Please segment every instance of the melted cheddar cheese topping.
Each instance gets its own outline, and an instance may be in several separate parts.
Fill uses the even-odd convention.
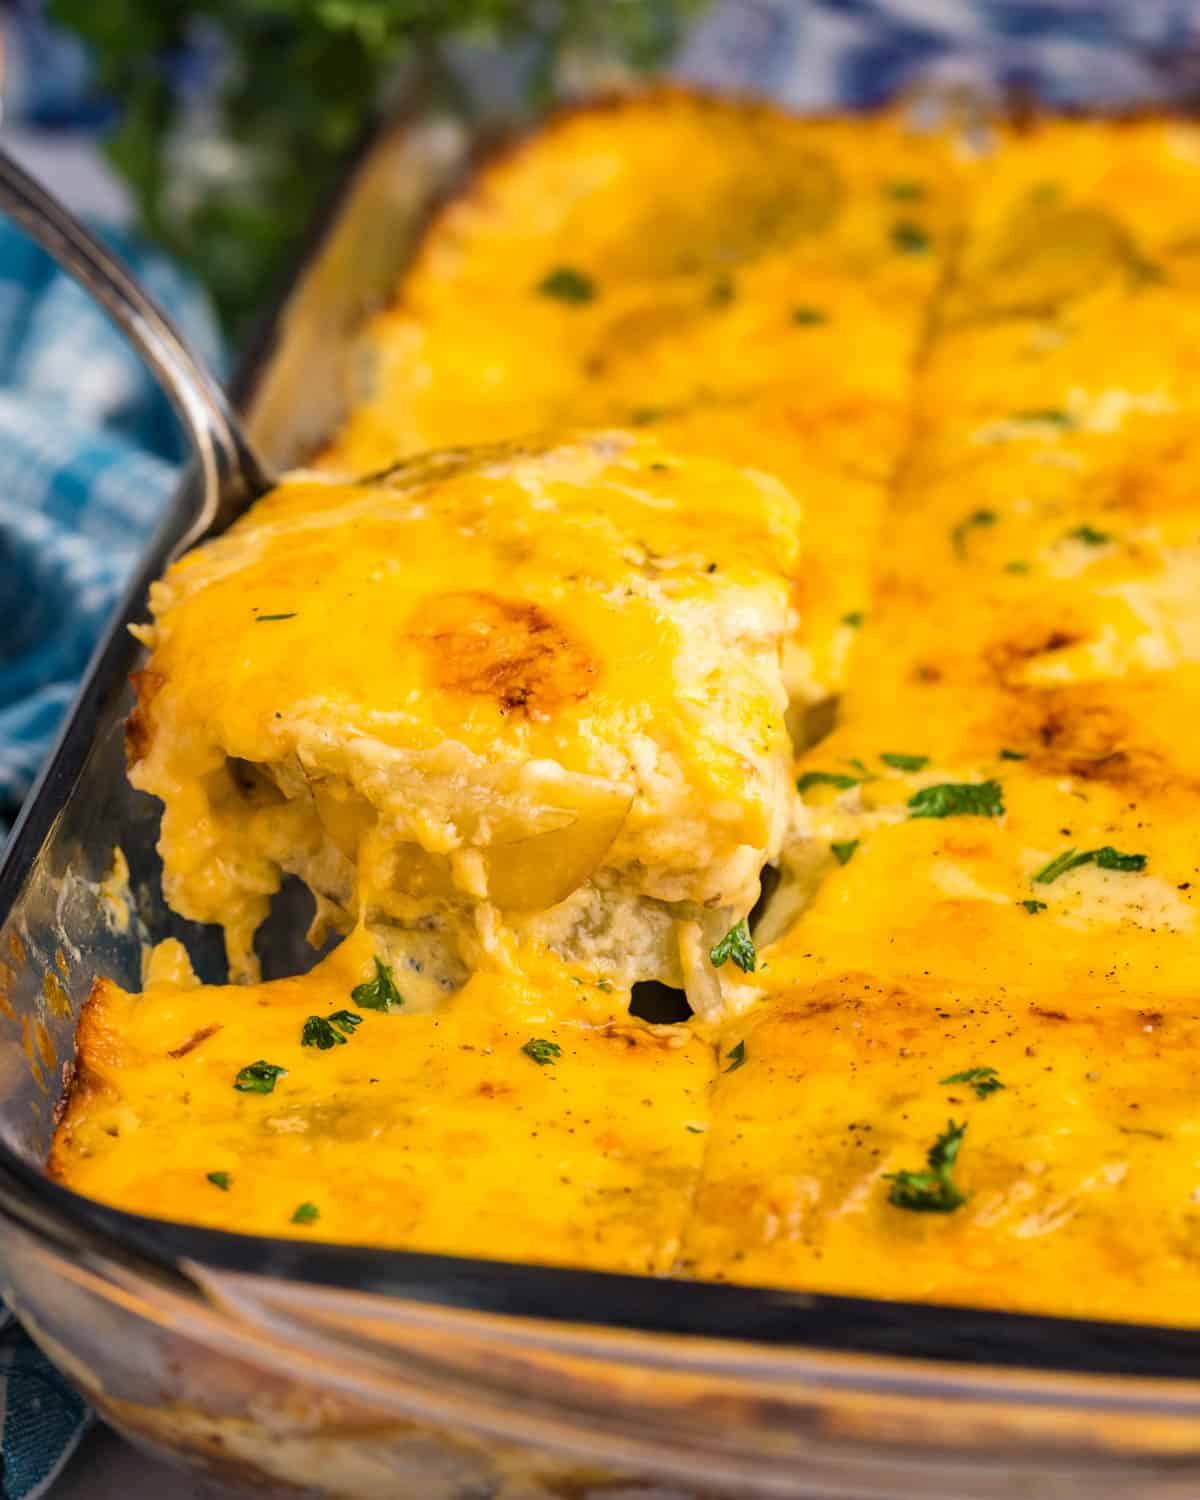
[[[486,170],[432,225],[394,304],[373,322],[355,409],[311,476],[295,478],[223,540],[181,562],[157,593],[133,776],[163,799],[167,895],[182,911],[229,923],[242,957],[281,869],[299,872],[350,936],[311,975],[230,990],[199,987],[164,953],[139,997],[99,981],[81,1019],[77,1078],[50,1164],[59,1178],[110,1203],[223,1227],[836,1292],[1200,1325],[1195,1116],[1200,667],[1200,208],[1200,129],[1181,121],[1052,121],[970,137],[911,129],[899,117],[812,122],[668,91],[568,116]],[[694,1021],[657,1028],[628,1016],[629,982],[686,978]],[[749,908],[764,863],[780,874],[738,962],[715,939]],[[502,445],[472,459],[420,461],[414,454],[469,441]],[[800,754],[781,791],[778,773],[784,707]],[[559,803],[521,781],[529,764],[552,765]],[[450,743],[460,760],[442,784],[427,769]],[[456,944],[434,949],[430,916],[453,927]],[[401,464],[371,486],[344,478]]]
[[[303,877],[339,927],[360,916],[379,928],[409,972],[433,979],[431,1000],[460,983],[499,911],[564,954],[622,978],[680,980],[695,933],[710,945],[755,902],[762,865],[778,853],[794,804],[780,659],[801,512],[775,478],[703,458],[677,459],[653,439],[612,432],[541,450],[503,449],[417,461],[363,485],[298,476],[283,484],[223,537],[183,558],[152,591],[153,623],[131,741],[134,784],[162,798],[165,894],[176,911],[225,925],[236,969],[252,969],[251,939],[285,870]]]

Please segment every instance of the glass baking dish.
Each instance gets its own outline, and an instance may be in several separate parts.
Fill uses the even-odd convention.
[[[125,630],[195,513],[197,488],[186,480],[149,546],[0,869],[0,1289],[43,1348],[122,1432],[264,1494],[417,1495],[426,1500],[585,1500],[588,1496],[1002,1497],[1016,1486],[1046,1497],[1192,1496],[1200,1483],[1200,1332],[658,1280],[219,1233],[129,1215],[82,1199],[41,1175],[81,1002],[97,972],[136,986],[143,943],[183,936],[204,978],[220,978],[219,940],[166,911],[157,884],[155,805],[126,784],[121,741],[139,649]],[[356,330],[393,281],[431,205],[450,188],[499,118],[491,71],[484,108],[470,126],[417,104],[372,138],[248,364],[242,393],[255,439],[273,465],[295,463],[330,430],[354,383]],[[745,4],[732,82],[794,99],[778,69],[777,6]],[[304,894],[286,888],[259,943],[268,976],[304,966]],[[721,82],[721,20],[689,54],[691,72]],[[111,876],[117,847],[129,864],[128,901]]]

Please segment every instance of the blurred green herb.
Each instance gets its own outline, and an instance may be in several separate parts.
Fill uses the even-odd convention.
[[[591,302],[595,296],[595,282],[587,274],[569,266],[561,266],[552,270],[537,284],[537,291],[541,294],[564,302],[577,304]]]
[[[562,1050],[560,1044],[543,1039],[531,1039],[522,1046],[521,1051],[539,1066],[553,1065],[559,1058]]]
[[[532,103],[549,97],[561,57],[586,52],[642,69],[656,66],[675,51],[685,22],[705,0],[624,0],[601,6],[586,0],[291,0],[104,0],[51,0],[51,17],[77,33],[91,48],[96,86],[116,103],[120,114],[108,143],[109,158],[131,191],[144,230],[208,284],[233,339],[241,338],[278,272],[304,232],[368,121],[388,104],[406,65],[417,65],[421,80],[451,100],[457,89],[446,46],[459,38],[491,43],[517,43]],[[212,89],[187,75],[212,71]]]

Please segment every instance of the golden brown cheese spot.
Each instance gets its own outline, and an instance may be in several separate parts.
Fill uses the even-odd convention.
[[[162,674],[148,669],[144,669],[131,674],[130,681],[136,694],[136,702],[127,719],[125,729],[125,745],[127,762],[131,766],[135,765],[146,756],[151,746],[153,735],[151,713],[154,700],[162,689],[165,680]]]
[[[408,631],[428,652],[434,681],[439,689],[494,700],[501,713],[517,713],[529,718],[547,718],[564,704],[582,701],[590,693],[599,669],[598,664],[545,609],[533,602],[509,600],[477,590],[435,595],[421,602]]]
[[[168,1050],[167,1055],[172,1058],[179,1058],[183,1057],[221,1030],[220,1023],[211,1023],[198,1029],[184,1041],[177,1046]]]

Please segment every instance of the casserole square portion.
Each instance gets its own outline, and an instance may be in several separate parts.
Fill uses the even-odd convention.
[[[725,1052],[739,1046],[742,1066],[722,1074],[715,1090],[703,1180],[685,1238],[683,1268],[693,1276],[811,1291],[1172,1324],[1198,1324],[1194,1098],[1200,1078],[1200,1023],[1190,997],[1170,1004],[1129,992],[1120,1006],[1102,1008],[1070,987],[881,980],[874,972],[853,971],[825,980],[782,988],[768,1004],[725,1028]]]
[[[198,986],[169,952],[157,951],[144,993],[136,996],[98,980],[79,1020],[78,1074],[50,1161],[51,1175],[104,1202],[138,1205],[141,1212],[217,1228],[655,1274],[671,1270],[700,1172],[713,1050],[684,1028],[648,1026],[629,1017],[617,990],[573,983],[553,961],[531,962],[528,973],[479,975],[435,1012],[409,1015],[404,977],[385,1011],[378,1008],[372,940],[361,928],[308,975],[249,987]]]
[[[294,475],[223,537],[182,558],[152,590],[147,662],[130,731],[131,780],[164,802],[161,848],[167,902],[187,917],[224,926],[232,974],[254,974],[253,934],[285,872],[299,876],[318,897],[317,930],[365,921],[403,974],[411,1002],[429,1004],[458,987],[486,953],[496,958],[513,932],[622,987],[646,978],[686,984],[696,1007],[715,1015],[736,988],[708,962],[709,949],[756,901],[762,867],[777,854],[794,805],[780,646],[791,624],[790,581],[796,566],[799,505],[776,479],[701,458],[677,459],[646,435],[607,433],[540,449],[511,447],[428,456],[359,485]]]

